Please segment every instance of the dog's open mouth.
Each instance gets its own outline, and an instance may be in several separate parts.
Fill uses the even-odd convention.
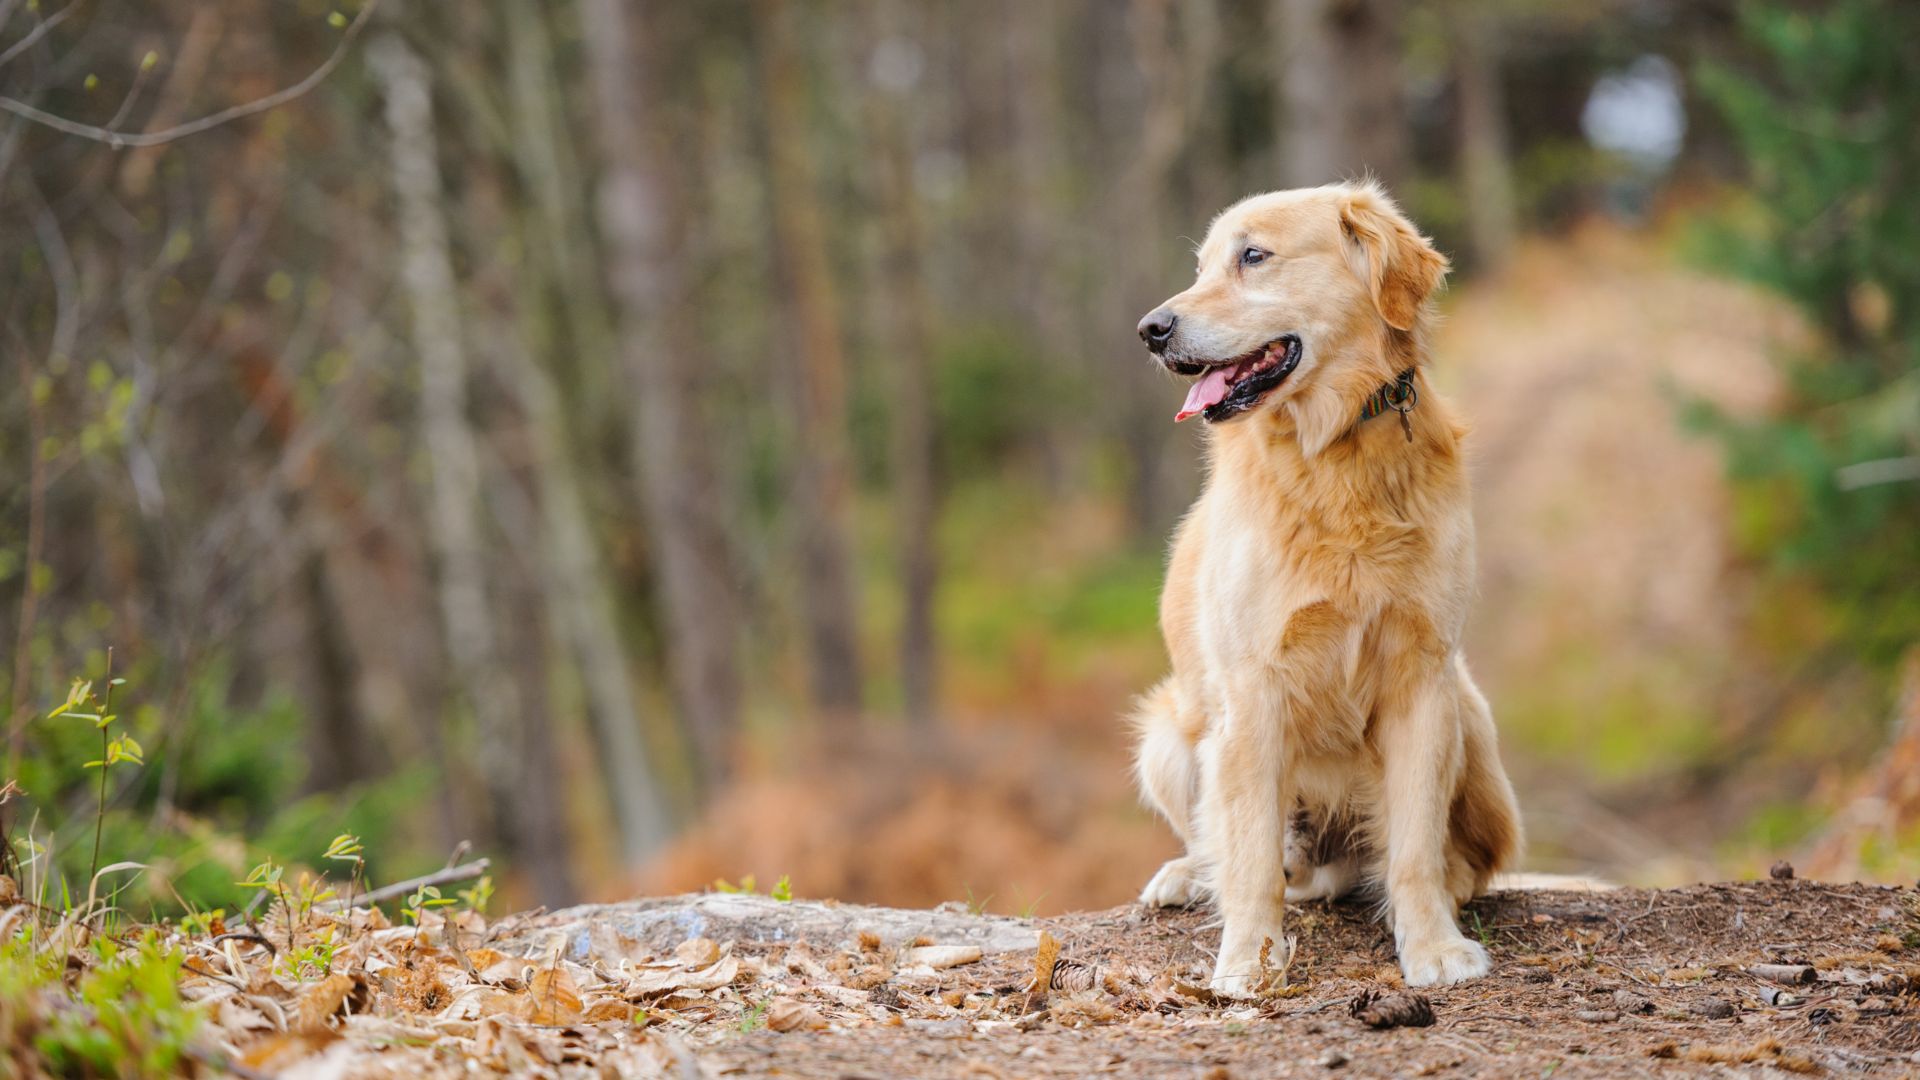
[[[1284,382],[1299,364],[1302,354],[1302,344],[1298,336],[1288,333],[1255,351],[1233,360],[1212,364],[1198,364],[1190,362],[1168,362],[1166,366],[1180,375],[1198,375],[1174,421],[1183,421],[1199,413],[1210,423],[1217,423],[1252,409],[1267,394]]]

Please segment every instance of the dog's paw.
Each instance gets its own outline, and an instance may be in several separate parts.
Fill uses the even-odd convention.
[[[1406,984],[1411,987],[1452,984],[1480,977],[1490,970],[1490,957],[1481,945],[1456,934],[1430,941],[1403,945],[1400,951],[1401,966]]]
[[[1240,1000],[1250,1000],[1256,998],[1262,982],[1262,975],[1257,972],[1223,973],[1217,969],[1209,983],[1209,987],[1218,997]]]
[[[1223,950],[1216,964],[1214,972],[1209,982],[1209,987],[1215,994],[1225,998],[1248,999],[1256,997],[1265,982],[1265,973],[1261,967],[1257,952],[1250,955],[1240,955]]]
[[[1140,895],[1140,903],[1152,907],[1186,907],[1194,905],[1204,897],[1198,882],[1195,865],[1191,857],[1181,857],[1167,861],[1143,889]]]
[[[1286,951],[1289,947],[1276,924],[1271,933],[1234,933],[1230,928],[1225,932],[1209,987],[1216,995],[1227,998],[1246,999],[1259,997],[1286,965]]]

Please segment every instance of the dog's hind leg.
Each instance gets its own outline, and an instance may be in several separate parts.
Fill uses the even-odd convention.
[[[1204,897],[1199,864],[1192,854],[1191,816],[1197,793],[1198,771],[1195,747],[1200,725],[1181,716],[1173,678],[1169,677],[1139,699],[1132,717],[1137,736],[1135,772],[1144,801],[1164,817],[1190,852],[1165,863],[1143,889],[1140,900],[1151,907],[1189,907]]]
[[[1382,765],[1381,823],[1384,827],[1385,883],[1397,949],[1408,986],[1451,984],[1484,975],[1491,965],[1485,948],[1463,936],[1456,920],[1459,899],[1453,873],[1449,812],[1459,790],[1464,755],[1460,727],[1462,692],[1454,673],[1436,664],[1423,672],[1416,669],[1381,709],[1376,738]]]
[[[1449,890],[1459,904],[1485,891],[1496,872],[1510,868],[1518,861],[1523,841],[1517,801],[1499,757],[1496,730],[1489,705],[1473,681],[1463,660],[1456,659],[1455,666],[1460,688],[1460,717],[1463,757],[1461,773],[1449,817]]]

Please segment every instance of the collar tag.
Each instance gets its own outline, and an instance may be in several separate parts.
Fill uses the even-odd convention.
[[[1418,391],[1415,382],[1416,369],[1408,368],[1400,373],[1393,382],[1383,385],[1369,397],[1363,407],[1360,419],[1364,422],[1390,410],[1398,413],[1402,428],[1407,440],[1411,443],[1413,436],[1409,414],[1418,402]]]

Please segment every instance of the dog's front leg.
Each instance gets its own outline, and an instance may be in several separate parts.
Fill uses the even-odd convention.
[[[1263,977],[1260,959],[1263,943],[1270,939],[1276,949],[1285,949],[1282,931],[1285,886],[1284,855],[1285,808],[1291,804],[1280,723],[1271,711],[1253,707],[1259,699],[1237,694],[1224,711],[1224,723],[1201,743],[1201,815],[1196,823],[1205,860],[1212,873],[1217,907],[1223,922],[1222,940],[1210,988],[1217,993],[1240,998],[1257,992]],[[1270,958],[1278,965],[1282,954],[1274,953]]]
[[[1383,766],[1382,808],[1386,839],[1386,884],[1398,953],[1406,982],[1412,986],[1455,983],[1483,975],[1489,970],[1490,959],[1482,946],[1465,938],[1458,926],[1454,899],[1448,888],[1446,854],[1450,806],[1463,756],[1457,685],[1443,677],[1448,669],[1443,668],[1405,688],[1403,701],[1382,711],[1377,743]]]

